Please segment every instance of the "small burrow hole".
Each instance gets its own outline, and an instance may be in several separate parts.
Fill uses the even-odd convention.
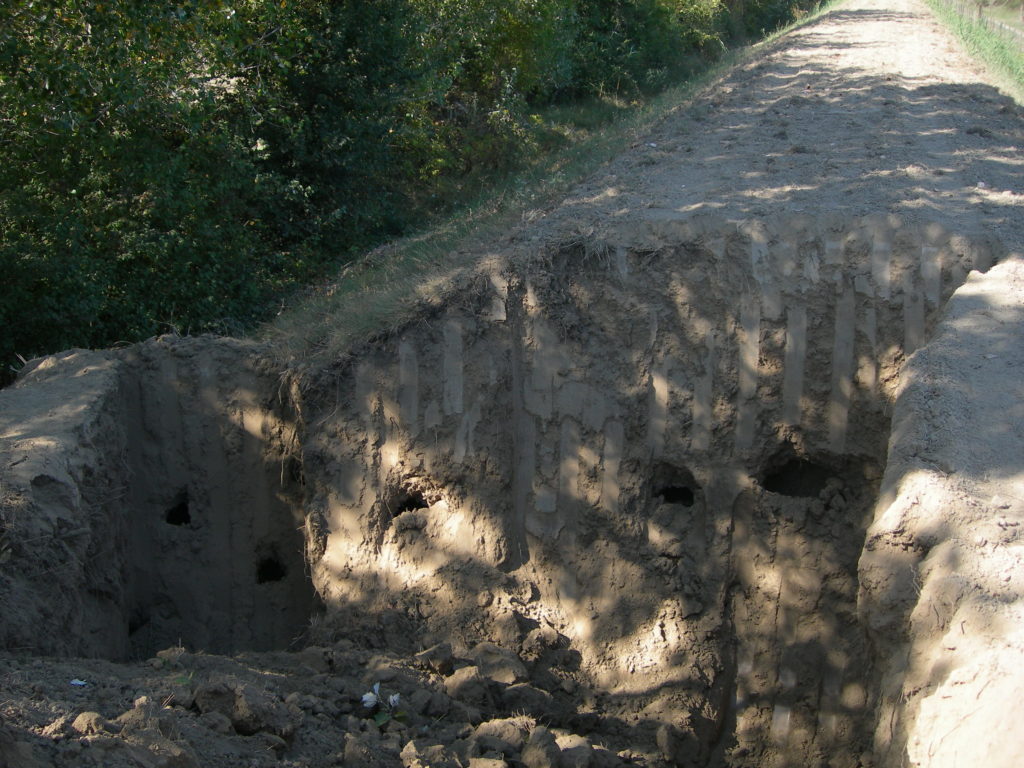
[[[282,562],[274,555],[270,555],[261,558],[257,563],[256,576],[256,580],[258,584],[262,584],[283,581],[287,575],[287,570]]]
[[[791,497],[817,497],[826,486],[827,482],[835,474],[832,470],[822,464],[803,458],[791,458],[779,467],[765,473],[762,482],[764,489],[770,492]]]
[[[421,492],[413,490],[402,492],[391,505],[390,511],[394,518],[403,513],[416,510],[426,509],[430,506]]]
[[[670,504],[676,504],[688,507],[693,506],[695,499],[694,490],[690,487],[682,485],[669,485],[655,490],[655,496],[661,499],[663,503]]]
[[[131,637],[133,636],[150,623],[150,617],[148,613],[136,609],[130,612],[128,624],[128,636]]]
[[[300,486],[305,486],[305,477],[302,463],[296,457],[290,457],[285,460],[284,469],[284,473],[290,483]]]
[[[655,467],[652,479],[652,496],[658,503],[691,507],[696,503],[700,489],[691,472],[686,467],[680,467],[665,463],[661,463]]]
[[[171,506],[164,512],[164,519],[167,524],[178,526],[186,526],[191,524],[191,515],[187,491],[182,490],[175,498]]]

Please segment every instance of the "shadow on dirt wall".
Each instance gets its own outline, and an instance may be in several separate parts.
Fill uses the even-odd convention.
[[[344,402],[321,403],[324,417],[359,427],[326,428],[322,444],[306,445],[307,502],[322,506],[326,532],[339,454],[370,477],[349,494],[366,553],[332,561],[324,581],[344,586],[337,602],[324,590],[338,623],[324,628],[385,646],[401,637],[427,644],[454,637],[466,647],[486,639],[520,651],[531,629],[556,626],[568,648],[580,654],[580,670],[557,670],[549,692],[569,718],[596,718],[628,743],[667,725],[680,754],[701,754],[700,762],[754,763],[864,748],[871,702],[863,680],[867,660],[856,614],[856,564],[875,491],[887,423],[877,390],[852,397],[865,435],[850,436],[851,453],[830,453],[826,410],[809,402],[831,397],[830,387],[807,386],[804,429],[784,420],[785,368],[830,371],[837,317],[830,287],[807,344],[806,361],[787,352],[785,316],[765,320],[757,332],[758,354],[744,366],[736,341],[737,290],[753,282],[715,262],[714,250],[700,242],[666,252],[630,254],[635,285],[662,286],[639,299],[607,276],[607,267],[575,250],[552,259],[550,272],[527,292],[510,291],[510,304],[532,294],[537,309],[518,332],[497,331],[506,346],[523,345],[523,369],[530,370],[549,351],[581,397],[611,400],[593,429],[587,426],[587,403],[566,403],[577,415],[528,416],[535,442],[529,448],[526,519],[518,522],[514,507],[518,453],[513,390],[530,377],[503,369],[464,390],[467,412],[476,396],[488,404],[478,418],[477,445],[454,464],[452,430],[412,440],[384,401],[401,401],[397,342],[372,361],[381,391],[353,413]],[[736,450],[734,397],[743,376],[755,378],[758,410],[750,448]],[[504,360],[481,329],[461,349],[464,360]],[[456,552],[442,530],[449,515],[474,521],[458,538],[468,546]],[[901,344],[902,324],[883,322],[878,348]],[[429,390],[421,371],[434,370],[440,391],[443,365],[421,358],[419,387]],[[416,492],[423,503],[367,504],[367,495],[400,500]],[[708,419],[707,445],[694,448],[695,423]],[[554,487],[555,509],[537,510],[546,483]],[[387,446],[399,456],[382,483],[380,469]],[[493,542],[494,558],[471,554],[477,539]],[[411,343],[424,355],[436,344],[417,331]],[[607,475],[613,453],[618,473],[609,505]],[[706,382],[711,412],[700,415],[701,381]],[[621,445],[611,446],[609,421],[621,424]],[[877,354],[860,336],[853,347],[864,356]],[[664,398],[653,382],[658,370],[665,374]],[[711,363],[706,346],[709,335],[719,338]],[[539,326],[558,322],[553,336]],[[341,391],[364,392],[350,382]],[[568,694],[558,679],[572,679]]]
[[[544,693],[514,698],[501,684],[492,684],[488,700],[475,702],[483,718],[527,712],[545,724],[591,734],[617,749],[656,742],[658,730],[681,765],[719,765],[728,751],[730,765],[761,764],[766,754],[780,761],[864,749],[871,701],[863,676],[868,663],[855,613],[856,561],[863,532],[858,521],[817,519],[807,514],[815,502],[755,491],[737,500],[732,537],[738,556],[723,569],[721,562],[632,552],[624,547],[607,551],[605,569],[613,571],[612,559],[629,560],[647,575],[645,589],[660,591],[666,603],[683,596],[671,585],[681,577],[691,593],[696,582],[706,603],[685,618],[693,631],[689,638],[642,637],[652,626],[658,632],[657,614],[646,615],[629,591],[609,595],[602,583],[592,583],[579,604],[586,606],[588,597],[603,603],[601,614],[580,616],[596,630],[586,641],[561,633],[549,647],[530,646],[531,632],[551,626],[542,618],[544,601],[537,586],[478,560],[430,550],[423,533],[410,528],[401,535],[408,547],[420,547],[423,558],[448,561],[436,573],[434,583],[418,589],[397,591],[382,574],[360,579],[368,598],[344,605],[340,620],[329,615],[312,634],[319,643],[344,638],[372,648],[413,654],[424,644],[449,640],[444,624],[468,647],[475,641],[499,642],[529,662],[531,684]],[[598,643],[624,639],[646,649],[632,652],[631,668],[615,670],[615,659],[603,658],[606,669],[595,668],[592,648]],[[465,609],[446,614],[441,628],[430,621],[438,589],[467,599]],[[391,594],[390,608],[382,610],[379,595]],[[501,592],[516,596],[502,605]]]
[[[337,416],[354,430],[338,427],[320,446],[305,445],[314,466],[340,445],[369,478],[340,503],[328,488],[311,492],[329,530],[333,507],[350,505],[356,528],[379,554],[355,570],[341,557],[329,578],[347,584],[344,626],[388,635],[383,626],[358,621],[376,614],[376,595],[401,593],[392,610],[412,621],[425,644],[454,633],[467,643],[490,638],[515,649],[529,629],[550,621],[581,654],[603,716],[646,731],[668,721],[718,761],[727,747],[732,761],[828,754],[841,743],[854,753],[867,745],[872,705],[864,633],[856,617],[856,566],[873,503],[886,442],[888,401],[906,351],[906,291],[924,278],[920,242],[910,243],[903,278],[864,290],[852,284],[875,279],[871,238],[842,237],[835,284],[816,287],[821,304],[811,304],[802,286],[780,286],[780,312],[755,316],[753,346],[741,304],[744,291],[758,297],[764,285],[749,274],[749,240],[720,232],[670,247],[613,254],[578,243],[535,258],[518,288],[509,287],[506,316],[521,324],[494,337],[470,302],[430,329],[407,332],[421,391],[442,400],[451,396],[443,371],[468,359],[490,372],[487,384],[459,382],[459,413],[483,402],[462,438],[438,422],[431,436],[403,434],[403,389],[410,379],[397,342],[383,344],[370,355],[368,389],[354,370],[333,372],[332,390],[354,392],[362,404],[353,412],[340,398],[323,405],[318,429]],[[921,312],[920,342],[927,339],[944,301],[973,266],[988,267],[992,253],[975,259],[955,249],[936,269],[935,300]],[[477,520],[460,555],[434,543],[431,518],[456,510]],[[549,405],[530,384],[537,368],[573,395],[543,418],[530,410]],[[425,496],[417,506],[367,505],[366,494],[398,498],[410,480]],[[744,394],[757,402],[745,450],[737,439]],[[801,258],[822,260],[829,246],[819,236],[798,245]],[[420,567],[432,569],[442,583],[410,588]],[[608,457],[619,472],[608,504]],[[488,558],[471,555],[476,539],[490,542]],[[848,354],[855,364],[838,374],[835,356]],[[786,469],[809,476],[792,483],[776,479]],[[517,494],[526,500],[525,520],[515,506]],[[449,460],[461,439],[463,462]],[[396,583],[386,571],[407,568]],[[388,451],[411,460],[381,460]],[[609,401],[592,409],[587,398]],[[847,448],[835,451],[837,433]]]
[[[59,563],[92,599],[120,606],[115,617],[131,633],[126,591],[138,588],[127,574],[143,568],[162,580],[157,593],[181,599],[198,619],[211,613],[192,594],[226,599],[238,623],[252,622],[251,604],[274,613],[274,579],[260,579],[260,540],[303,543],[294,529],[302,524],[315,580],[333,615],[312,633],[405,653],[452,636],[465,646],[491,640],[533,659],[534,685],[548,697],[510,700],[497,685],[489,700],[497,710],[536,706],[540,719],[605,728],[623,746],[663,729],[662,742],[705,763],[762,764],[862,748],[872,703],[864,672],[868,662],[856,614],[856,563],[874,496],[887,419],[880,389],[856,389],[849,399],[854,424],[845,453],[831,451],[827,403],[840,318],[830,286],[807,331],[805,359],[794,358],[786,314],[759,322],[757,356],[744,358],[737,290],[754,286],[744,268],[723,264],[711,244],[699,238],[674,248],[629,254],[632,285],[608,276],[611,266],[575,247],[555,253],[530,292],[512,290],[510,302],[535,302],[519,326],[482,324],[464,340],[459,365],[493,361],[480,378],[465,377],[465,412],[484,402],[469,434],[453,424],[413,437],[385,400],[401,401],[400,336],[381,345],[372,361],[380,373],[367,391],[352,368],[329,372],[330,398],[314,386],[288,405],[276,376],[252,372],[250,355],[211,351],[212,340],[163,340],[132,355],[142,372],[125,375],[106,401],[92,405],[58,393],[57,421],[22,421],[13,439],[60,434],[59,423],[95,407],[90,441],[81,444],[68,479],[33,468],[34,502],[84,513],[98,534],[71,545],[52,532],[81,521],[58,521],[45,534]],[[585,401],[605,402],[596,430],[588,426],[588,405],[570,398],[545,419],[533,415],[532,463],[522,465],[513,394],[548,352],[560,361],[557,376]],[[453,387],[444,377],[443,317],[406,337],[417,345],[423,400]],[[902,344],[901,296],[888,303],[872,298],[881,330],[875,339],[856,333],[850,355],[866,357]],[[323,562],[345,478],[363,483],[351,495],[356,522],[350,558]],[[750,446],[737,447],[737,394],[753,376],[758,407]],[[806,372],[797,425],[785,419],[788,367]],[[162,629],[196,649],[209,642],[168,615]],[[130,558],[125,520],[141,520],[147,542]],[[559,631],[554,647],[526,648],[531,631],[548,627]],[[518,518],[513,499],[526,471],[527,519]],[[546,483],[554,489],[555,510],[536,510]],[[12,562],[41,553],[27,536]],[[295,430],[304,431],[301,467],[296,462]],[[108,617],[105,607],[76,628],[70,634]],[[296,558],[286,567],[309,586]],[[946,271],[944,295],[956,285],[954,273]],[[40,597],[38,611],[52,610],[53,602]],[[464,462],[451,460],[462,439]],[[396,463],[380,472],[389,450]],[[517,375],[509,358],[522,354]]]
[[[88,352],[77,350],[46,360],[17,385],[3,392],[4,408],[17,422],[4,428],[4,455],[11,457],[4,486],[23,500],[20,509],[4,500],[5,556],[0,565],[4,599],[3,647],[46,654],[96,656],[114,659],[143,658],[183,640],[208,652],[224,653],[284,647],[305,627],[317,602],[308,578],[303,543],[300,481],[294,456],[294,424],[276,396],[277,377],[261,370],[250,346],[225,340],[163,338],[120,351]]]
[[[637,318],[652,315],[625,307],[617,317],[591,314],[608,305],[593,264],[578,271],[594,290],[579,293],[565,276],[579,267],[579,254],[566,256],[552,294],[537,292],[548,313],[565,321],[551,343],[571,345],[573,358],[594,360],[614,385],[623,432],[617,505],[612,510],[587,491],[586,472],[581,472],[560,529],[549,542],[509,526],[514,445],[490,453],[485,443],[467,451],[468,464],[450,463],[451,442],[409,441],[400,450],[445,469],[432,486],[398,497],[390,485],[366,487],[389,502],[373,510],[379,522],[366,527],[364,573],[336,569],[330,579],[350,585],[344,605],[324,596],[341,621],[316,631],[403,653],[455,635],[465,643],[493,640],[532,659],[533,682],[548,698],[510,699],[497,684],[487,705],[502,713],[533,705],[540,720],[601,734],[623,747],[660,736],[682,763],[753,765],[861,749],[867,738],[872,700],[864,677],[869,662],[855,613],[857,560],[878,477],[863,470],[879,456],[829,454],[826,430],[812,419],[802,436],[781,418],[786,346],[766,343],[783,329],[765,320],[757,369],[762,407],[755,451],[737,456],[729,408],[742,371],[738,354],[723,342],[712,375],[717,423],[705,451],[668,438],[651,458],[652,372],[659,369],[657,354],[678,360],[689,381],[707,374],[703,337],[662,321],[660,330],[636,329]],[[54,567],[68,568],[98,596],[120,594],[117,525],[144,510],[163,533],[202,544],[143,549],[133,566],[165,573],[164,594],[185,596],[198,586],[229,598],[239,611],[260,595],[259,560],[249,493],[292,499],[273,513],[293,533],[299,505],[317,501],[316,485],[336,480],[309,454],[304,471],[290,464],[288,409],[276,402],[277,382],[222,380],[212,389],[192,385],[190,347],[210,340],[181,340],[156,367],[149,394],[118,393],[101,407],[93,438],[98,455],[79,455],[90,467],[73,482],[84,501],[67,502],[71,487],[51,472],[36,472],[35,500],[77,504],[102,534],[82,542],[80,551],[50,532],[54,549],[69,548]],[[513,569],[475,555],[433,543],[440,515],[471,511],[479,535],[517,535],[529,545]],[[357,442],[374,457],[387,443],[378,431],[385,413],[374,406],[374,429],[340,404],[318,403],[354,427]],[[693,395],[671,390],[664,415],[666,435],[685,436],[694,430]],[[714,254],[693,246],[673,253],[635,255],[655,272],[683,263],[697,275]],[[810,334],[808,366],[831,356],[835,316],[826,312],[820,338]],[[589,436],[581,424],[581,439],[570,458],[582,466],[594,450],[606,458],[606,433]],[[117,414],[141,412],[133,427],[159,439],[160,446],[127,440]],[[536,431],[563,467],[560,419]],[[524,648],[532,629],[560,627],[554,647]],[[506,412],[508,380],[497,376],[489,405],[499,418]],[[23,421],[14,439],[59,432],[54,423]],[[431,577],[418,586],[404,589],[400,569],[416,567]],[[631,332],[645,339],[639,364],[620,340]],[[40,553],[37,542],[19,540],[15,561]],[[732,328],[706,309],[695,325]],[[656,296],[665,317],[680,311],[674,298]],[[234,565],[226,577],[218,569],[228,542]],[[306,531],[315,554],[318,535],[307,506]],[[60,397],[74,413],[91,405]],[[509,437],[508,425],[483,432]],[[198,634],[185,643],[199,648],[206,643]],[[713,304],[734,307],[723,292]],[[152,455],[129,457],[127,445]],[[862,444],[884,444],[883,432]],[[706,302],[711,286],[694,290]]]

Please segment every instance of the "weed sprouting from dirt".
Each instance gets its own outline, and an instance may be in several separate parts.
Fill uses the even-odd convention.
[[[407,717],[406,713],[398,708],[402,699],[400,693],[393,693],[389,695],[381,693],[381,682],[373,684],[372,690],[363,694],[361,700],[363,707],[370,713],[371,717],[378,727],[382,727],[392,720],[403,722]]]

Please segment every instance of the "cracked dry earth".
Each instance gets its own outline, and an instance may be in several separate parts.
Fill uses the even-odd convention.
[[[271,345],[230,339],[162,337],[119,350],[73,350],[31,362],[0,400],[0,767],[215,768],[686,766],[1019,766],[1024,748],[1015,728],[1024,696],[1024,374],[1024,121],[1020,107],[1001,93],[916,0],[852,0],[768,45],[670,115],[551,210],[538,211],[408,322],[332,362],[282,361]]]

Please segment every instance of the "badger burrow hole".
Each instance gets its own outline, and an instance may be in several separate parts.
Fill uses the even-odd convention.
[[[276,553],[270,553],[258,559],[256,565],[256,584],[263,584],[283,581],[288,574],[288,570]]]
[[[782,452],[782,456],[769,463],[769,467],[761,475],[760,484],[766,491],[784,496],[802,498],[816,498],[826,487],[829,480],[836,476],[836,472],[824,462],[812,458],[792,455],[788,449]]]
[[[693,488],[683,485],[668,485],[655,490],[654,495],[662,500],[663,503],[670,504],[676,504],[688,507],[693,506],[695,500],[695,496]]]
[[[666,462],[661,462],[655,466],[652,474],[651,491],[652,498],[656,503],[692,507],[698,500],[701,490],[691,471],[685,467],[676,466]]]
[[[183,489],[176,495],[171,504],[164,512],[164,520],[167,524],[175,526],[187,526],[191,524],[192,520],[188,495],[187,490]]]
[[[438,494],[426,487],[418,477],[407,481],[396,490],[380,499],[377,504],[381,532],[391,529],[396,533],[408,531],[417,532],[425,529],[428,519],[422,512],[429,509],[431,502],[428,498],[429,493],[436,502]]]
[[[387,505],[392,517],[396,517],[406,512],[426,509],[430,506],[422,492],[418,490],[403,490]]]
[[[282,478],[300,487],[305,485],[305,477],[302,462],[293,455],[284,460],[282,468]]]
[[[149,624],[150,620],[150,616],[148,611],[136,606],[130,613],[128,621],[128,634],[129,638],[135,636],[138,632]]]

